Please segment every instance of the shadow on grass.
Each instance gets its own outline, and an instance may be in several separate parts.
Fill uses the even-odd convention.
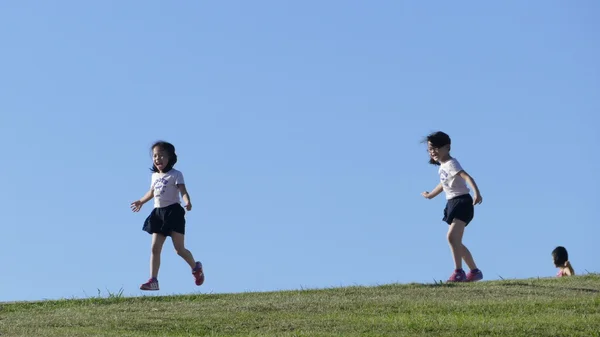
[[[522,282],[512,282],[510,283],[506,283],[500,284],[501,286],[508,287],[523,287],[542,288],[546,288],[557,289],[573,291],[583,292],[596,293],[600,293],[600,290],[594,289],[585,288],[563,287],[550,286],[537,284],[533,284]]]

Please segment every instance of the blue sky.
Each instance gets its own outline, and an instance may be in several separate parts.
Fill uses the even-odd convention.
[[[160,138],[175,144],[194,208],[187,216],[187,247],[205,264],[206,284],[196,288],[187,265],[166,242],[160,275],[161,295],[198,292],[220,293],[446,280],[453,268],[442,216],[444,196],[425,201],[420,194],[438,184],[436,168],[427,164],[426,150],[419,140],[433,130],[445,130],[453,139],[453,154],[479,184],[484,200],[463,239],[488,279],[555,276],[550,253],[557,244],[568,248],[576,272],[599,272],[598,181],[600,162],[595,150],[599,142],[600,42],[597,38],[600,5],[594,1],[419,2],[415,1],[272,1],[213,2],[105,1],[13,1],[0,3],[0,136],[3,146],[3,228],[0,258],[2,271],[0,301],[83,297],[122,290],[126,296],[142,295],[138,286],[148,278],[150,236],[140,229],[152,205],[147,203],[139,214],[130,212],[129,205],[149,189],[150,144]]]

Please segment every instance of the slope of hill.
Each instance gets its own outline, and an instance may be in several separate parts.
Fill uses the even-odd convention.
[[[382,336],[600,336],[600,274],[589,275],[557,279],[534,279],[482,282],[471,284],[398,284],[373,287],[355,287],[258,293],[222,294],[202,294],[162,297],[153,296],[130,298],[117,297],[2,304],[0,308],[0,336],[120,336]]]

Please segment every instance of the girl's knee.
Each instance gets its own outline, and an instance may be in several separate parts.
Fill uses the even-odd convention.
[[[156,255],[161,253],[162,249],[162,246],[158,245],[153,245],[151,248],[151,253]]]
[[[187,255],[187,251],[188,252],[186,248],[184,247],[177,247],[176,246],[175,251],[179,256],[183,256]]]
[[[461,238],[456,235],[452,235],[452,233],[448,233],[447,239],[448,241],[451,245],[462,245]]]
[[[458,231],[449,230],[447,234],[447,239],[450,244],[455,245],[462,245],[462,233]]]

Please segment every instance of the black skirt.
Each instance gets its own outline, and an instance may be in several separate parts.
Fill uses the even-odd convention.
[[[170,236],[172,231],[182,234],[185,234],[185,209],[178,203],[177,203],[161,208],[154,208],[145,221],[142,229],[150,234],[159,233],[165,236]]]
[[[453,198],[448,200],[446,206],[444,210],[444,216],[442,220],[449,225],[456,219],[460,220],[464,222],[468,225],[472,220],[474,216],[474,211],[473,200],[470,194],[465,194]]]

